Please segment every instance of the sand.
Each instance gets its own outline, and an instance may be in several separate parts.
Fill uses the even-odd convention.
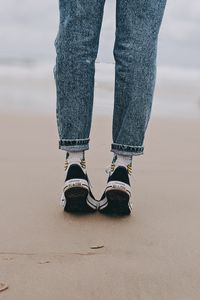
[[[40,116],[10,115],[0,115],[1,150],[0,155],[0,178],[1,182],[0,199],[0,281],[9,284],[8,290],[0,292],[0,299],[7,300],[36,299],[105,300],[200,300],[200,219],[199,215],[200,207],[199,187],[200,171],[200,149],[200,121],[151,119],[146,135],[144,156],[134,157],[132,184],[134,199],[134,211],[130,217],[108,217],[98,213],[80,216],[64,213],[59,203],[64,176],[64,152],[57,148],[57,131],[54,117]],[[105,186],[107,175],[104,169],[109,165],[112,155],[110,151],[111,133],[111,118],[94,116],[93,121],[90,149],[86,154],[88,170],[95,196],[99,198]]]

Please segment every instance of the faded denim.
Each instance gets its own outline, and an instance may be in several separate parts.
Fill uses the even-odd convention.
[[[151,112],[153,95],[155,86],[156,70],[157,44],[159,31],[163,16],[166,0],[116,0],[116,27],[113,54],[115,61],[115,77],[114,100],[111,151],[117,154],[132,155],[139,155],[144,153],[144,139]],[[57,100],[56,107],[56,113],[59,137],[59,148],[64,150],[73,151],[85,150],[89,149],[90,134],[93,106],[95,71],[95,62],[98,50],[105,0],[59,0],[60,19],[58,32],[55,40],[56,56],[56,63],[53,70],[55,79]]]

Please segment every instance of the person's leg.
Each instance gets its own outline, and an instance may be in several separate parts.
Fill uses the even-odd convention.
[[[89,137],[91,126],[93,103],[94,88],[95,62],[98,50],[100,33],[102,21],[104,5],[105,0],[84,0],[80,1],[68,0],[60,0],[59,5],[60,19],[58,32],[55,41],[56,55],[56,63],[54,67],[54,76],[56,84],[57,101],[56,112],[59,137],[59,148],[68,151],[80,151],[89,149]]]
[[[115,59],[115,92],[112,135],[113,133],[113,142],[110,150],[116,154],[131,155],[138,155],[143,154],[144,148],[143,142],[150,115],[152,105],[152,101],[155,83],[156,71],[157,40],[166,2],[166,0],[117,0],[116,5],[116,23],[115,42],[113,50],[113,54]]]
[[[95,66],[95,62],[97,55],[105,0],[83,0],[79,1],[69,0],[59,0],[59,8],[60,16],[59,29],[55,41],[56,55],[56,63],[54,67],[54,75],[56,86],[57,99],[56,108],[56,113],[59,138],[59,148],[66,151],[65,170],[65,180],[61,200],[61,204],[66,212],[88,212],[96,210],[98,204],[93,195],[90,188],[90,182],[87,175],[84,151],[89,149],[89,136],[91,127],[93,104],[94,88]]]
[[[113,154],[113,159],[109,171],[109,175],[105,190],[100,200],[99,210],[104,213],[130,214],[132,210],[132,191],[130,185],[130,178],[132,171],[132,157],[135,155],[142,155],[144,149],[143,142],[150,115],[153,95],[155,83],[156,67],[157,40],[165,5],[166,0],[116,0],[116,37],[113,52],[115,60],[115,95],[112,130],[113,140],[111,147]]]

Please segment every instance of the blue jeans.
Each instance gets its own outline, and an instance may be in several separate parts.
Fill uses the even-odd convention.
[[[144,138],[150,116],[155,85],[156,71],[157,43],[159,31],[166,3],[166,0],[116,0],[116,22],[115,41],[113,49],[113,54],[115,61],[115,77],[114,102],[111,151],[117,154],[132,155],[139,155],[144,153]],[[94,92],[95,62],[98,50],[105,0],[59,0],[60,19],[58,32],[55,40],[56,56],[56,62],[53,70],[56,87],[57,102],[56,107],[56,113],[59,137],[59,148],[68,151],[77,151],[89,149],[90,133],[92,117]]]

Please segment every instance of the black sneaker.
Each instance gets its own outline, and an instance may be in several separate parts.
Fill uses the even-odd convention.
[[[65,163],[65,179],[61,201],[61,206],[64,207],[64,211],[69,212],[93,212],[97,210],[98,206],[98,202],[95,198],[91,191],[91,184],[88,177],[86,170],[86,163],[85,159],[78,160],[70,159],[67,152]]]
[[[130,177],[132,172],[131,164],[127,165],[118,165],[117,162],[113,162],[109,168],[109,171],[107,168],[106,170],[109,174],[106,187],[99,202],[99,211],[106,214],[129,215],[132,210],[132,205],[130,181]]]

